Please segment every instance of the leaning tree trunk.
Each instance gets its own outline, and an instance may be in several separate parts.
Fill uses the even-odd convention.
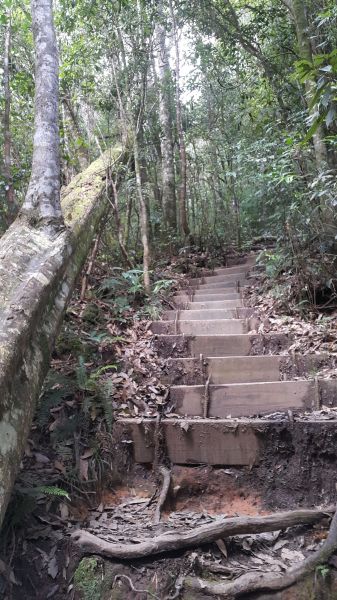
[[[1,398],[0,423],[0,525],[3,518],[33,418],[36,400],[39,395],[43,381],[48,369],[51,352],[62,321],[65,308],[71,296],[77,276],[80,272],[102,218],[107,209],[106,186],[106,171],[113,171],[125,155],[120,146],[108,151],[85,171],[77,176],[63,191],[61,205],[66,228],[52,237],[47,228],[37,228],[29,222],[17,219],[0,240],[0,382]]]
[[[119,161],[123,154],[120,147],[106,154],[73,180],[63,193],[62,207],[60,200],[60,171],[58,117],[58,57],[52,12],[52,0],[31,0],[32,20],[36,55],[35,128],[31,178],[26,197],[19,215],[0,241],[0,383],[1,397],[0,420],[0,526],[2,521],[21,459],[33,417],[36,401],[48,368],[52,348],[61,323],[65,307],[70,298],[78,274],[85,260],[95,232],[106,209],[105,181],[107,168]]]

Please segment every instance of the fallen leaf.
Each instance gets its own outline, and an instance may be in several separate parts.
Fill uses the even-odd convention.
[[[219,539],[215,542],[220,551],[226,559],[227,558],[228,558],[227,548],[226,547],[225,542],[221,539]]]
[[[58,574],[58,570],[59,572],[56,556],[55,556],[49,561],[48,568],[48,573],[54,580]]]

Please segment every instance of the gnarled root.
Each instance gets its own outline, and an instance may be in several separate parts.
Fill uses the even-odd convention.
[[[112,543],[103,539],[84,530],[79,530],[72,534],[72,538],[81,548],[86,553],[95,553],[112,558],[127,559],[133,559],[188,548],[197,547],[206,543],[211,543],[221,538],[244,534],[279,530],[298,525],[313,524],[318,522],[336,509],[330,507],[326,510],[312,509],[276,513],[272,515],[252,517],[235,517],[222,519],[197,527],[193,530],[182,532],[167,532],[132,544]]]
[[[330,557],[337,549],[337,511],[336,511],[331,523],[329,534],[323,546],[316,552],[305,560],[298,566],[291,568],[283,575],[276,575],[273,573],[264,573],[248,572],[234,580],[229,582],[214,583],[195,577],[187,577],[184,582],[184,587],[197,591],[201,591],[210,595],[227,599],[234,599],[239,597],[244,594],[260,592],[278,591],[289,587],[303,579],[312,572],[320,565],[327,563]]]

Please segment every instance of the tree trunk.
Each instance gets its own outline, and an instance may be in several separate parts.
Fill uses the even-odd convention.
[[[123,238],[123,243],[126,248],[127,248],[129,241],[130,232],[131,226],[131,222],[133,203],[133,199],[131,191],[127,192],[127,198],[126,213],[125,226]]]
[[[177,226],[176,207],[175,176],[173,145],[172,120],[171,83],[171,76],[168,53],[166,45],[166,34],[163,22],[163,9],[162,2],[159,3],[159,23],[157,26],[157,58],[159,81],[159,118],[161,129],[162,178],[162,199],[165,227],[175,232]]]
[[[111,177],[109,183],[108,192],[110,201],[113,211],[115,219],[115,224],[118,242],[122,258],[129,269],[133,269],[134,266],[131,261],[128,255],[126,248],[124,244],[123,236],[122,227],[120,219],[118,201],[118,191],[116,182]],[[109,192],[112,191],[112,193]]]
[[[143,250],[143,268],[144,286],[146,293],[150,293],[150,277],[149,273],[150,259],[150,250],[148,233],[149,229],[148,220],[148,213],[143,191],[142,187],[141,166],[139,152],[139,144],[137,134],[135,134],[134,145],[134,157],[135,165],[136,185],[140,211],[140,219],[141,235]]]
[[[80,141],[76,144],[77,148],[77,152],[78,162],[82,171],[88,166],[89,162],[89,155],[88,150],[83,140],[84,135],[81,129],[81,127],[70,98],[67,96],[65,96],[62,101],[69,115],[71,122],[75,140],[75,143],[78,139]]]
[[[0,525],[3,518],[33,418],[36,400],[39,395],[43,381],[48,369],[51,351],[62,321],[64,311],[89,250],[94,236],[107,209],[106,184],[107,167],[113,171],[113,166],[125,159],[121,147],[117,147],[108,151],[85,171],[75,177],[62,194],[62,210],[67,228],[52,237],[47,228],[35,228],[31,223],[18,218],[0,240],[0,354],[0,382],[1,396],[0,431]]]
[[[179,143],[180,167],[180,176],[179,201],[179,217],[181,233],[185,239],[189,237],[189,229],[187,215],[186,199],[187,183],[187,172],[186,149],[182,118],[180,91],[180,59],[178,37],[176,20],[172,0],[170,0],[170,8],[173,27],[173,34],[175,50],[176,80],[175,84],[176,90],[176,119]]]
[[[51,233],[63,226],[63,220],[60,203],[60,162],[58,112],[58,98],[59,94],[58,77],[58,52],[52,14],[52,0],[31,0],[32,25],[35,48],[35,104],[34,137],[32,171],[27,193],[20,212],[20,218],[32,225],[46,227]]]
[[[295,24],[298,44],[299,54],[302,59],[312,63],[313,57],[313,52],[309,35],[309,23],[306,12],[306,6],[304,0],[284,0],[290,12]],[[313,142],[316,162],[318,170],[324,169],[327,165],[328,159],[327,148],[324,139],[324,134],[323,127],[320,125],[313,136]],[[312,100],[315,93],[316,86],[315,81],[307,80],[305,83],[306,99],[309,115],[313,115],[314,109],[311,105]]]
[[[9,14],[5,35],[4,51],[3,70],[4,100],[3,128],[4,142],[4,162],[3,173],[5,185],[5,192],[7,216],[9,223],[12,219],[16,209],[15,200],[15,195],[12,174],[12,145],[10,125],[11,96],[10,83],[10,68],[11,46],[11,18]]]
[[[0,520],[1,524],[20,463],[33,417],[36,401],[49,365],[51,351],[78,274],[84,262],[96,230],[107,207],[105,188],[106,170],[110,163],[117,163],[122,155],[121,147],[108,152],[84,172],[75,178],[63,194],[62,212],[60,198],[60,172],[58,110],[58,57],[52,11],[52,0],[32,0],[31,7],[36,59],[35,122],[32,173],[25,201],[18,217],[0,241],[0,382],[1,396],[0,429]]]

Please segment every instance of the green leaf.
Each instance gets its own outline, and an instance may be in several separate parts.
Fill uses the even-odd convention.
[[[319,115],[319,116],[313,123],[309,129],[303,140],[301,141],[301,145],[305,145],[308,141],[310,141],[318,129],[319,127],[323,122],[326,117],[327,112],[326,110],[323,114]]]

